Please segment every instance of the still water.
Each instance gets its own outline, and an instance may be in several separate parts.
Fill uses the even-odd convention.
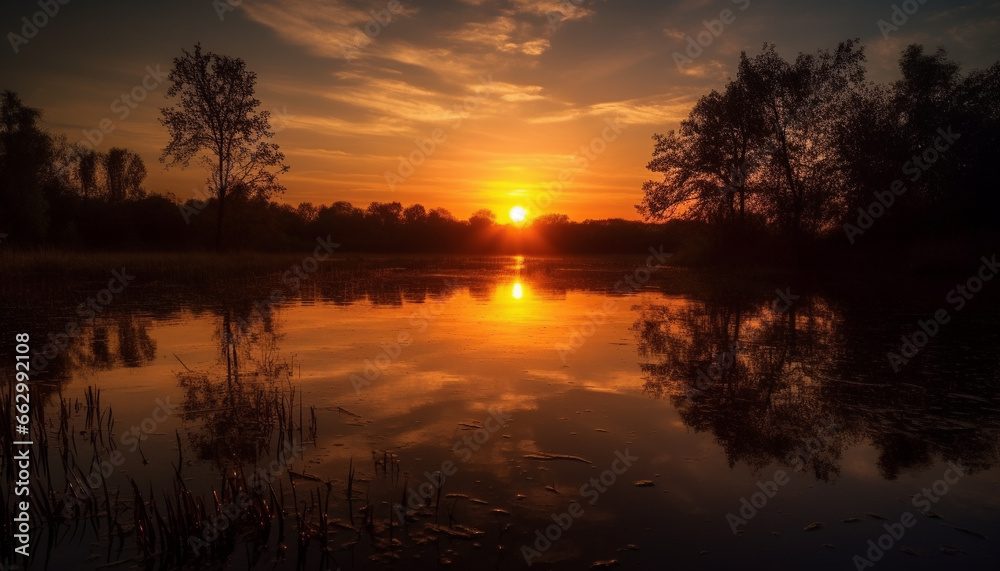
[[[990,284],[959,311],[945,300],[956,278],[831,278],[780,274],[745,275],[661,267],[645,259],[517,258],[341,261],[292,283],[281,268],[252,277],[137,278],[90,319],[79,308],[108,278],[6,279],[2,305],[6,363],[14,332],[29,331],[35,351],[42,351],[48,335],[75,321],[82,329],[36,376],[33,427],[46,426],[49,467],[33,476],[56,516],[35,515],[31,568],[488,569],[583,569],[605,565],[628,569],[787,569],[942,569],[994,569],[999,549],[1000,306]],[[952,317],[896,372],[887,357],[942,307]],[[251,507],[236,503],[241,487],[255,477],[264,482]],[[185,500],[195,507],[190,524],[177,524]],[[2,490],[11,505],[10,477]],[[5,394],[13,375],[4,371]]]

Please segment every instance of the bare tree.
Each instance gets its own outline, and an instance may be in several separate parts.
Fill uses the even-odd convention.
[[[285,189],[277,181],[277,176],[288,171],[278,145],[268,141],[274,136],[269,124],[269,112],[257,110],[261,102],[253,96],[257,74],[247,70],[244,60],[202,51],[200,44],[196,44],[193,52],[184,50],[182,56],[174,59],[167,96],[180,98],[178,106],[161,109],[161,122],[168,130],[170,138],[160,160],[170,166],[188,167],[191,159],[198,156],[210,172],[208,184],[217,202],[216,248],[221,248],[223,223],[226,200],[232,189],[245,190],[253,196],[266,198]]]

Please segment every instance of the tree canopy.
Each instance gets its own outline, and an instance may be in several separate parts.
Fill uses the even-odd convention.
[[[918,44],[907,47],[899,61],[902,79],[887,87],[867,81],[864,50],[856,40],[848,40],[831,50],[799,55],[791,62],[779,56],[773,44],[766,44],[756,56],[741,55],[736,75],[721,92],[713,91],[701,97],[677,131],[654,135],[653,157],[646,167],[663,178],[643,184],[644,197],[636,209],[648,219],[689,218],[720,227],[763,231],[787,237],[818,237],[843,231],[852,239],[866,230],[856,226],[859,218],[885,216],[884,228],[911,234],[934,228],[961,232],[965,227],[990,228],[994,222],[983,213],[995,211],[998,199],[996,178],[987,171],[997,158],[1000,63],[962,76],[959,65],[949,59],[943,49],[929,55]],[[883,196],[899,179],[906,184],[906,199],[897,191],[891,201]],[[962,140],[942,151],[941,133],[953,133]],[[882,209],[867,207],[883,195]]]
[[[179,98],[178,105],[161,109],[161,123],[167,128],[170,139],[161,156],[161,162],[187,167],[193,158],[200,157],[209,171],[208,186],[218,203],[217,213],[216,248],[221,246],[223,218],[227,200],[234,192],[247,197],[267,198],[284,190],[277,180],[278,175],[289,170],[277,145],[269,140],[274,136],[269,121],[269,112],[258,110],[261,102],[255,98],[256,73],[247,70],[242,59],[202,51],[200,44],[196,44],[193,53],[183,49],[183,55],[174,59],[166,96]]]

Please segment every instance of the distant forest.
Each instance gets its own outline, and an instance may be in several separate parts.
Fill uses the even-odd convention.
[[[120,147],[98,152],[49,133],[40,126],[42,113],[6,90],[0,97],[0,230],[5,246],[83,250],[185,250],[202,249],[292,251],[329,235],[346,252],[501,253],[551,254],[640,252],[660,244],[680,254],[677,261],[793,261],[820,256],[848,259],[862,251],[944,257],[972,252],[985,243],[997,244],[1000,203],[1000,63],[964,74],[942,48],[931,54],[918,45],[909,46],[899,59],[900,79],[887,86],[867,80],[864,50],[856,41],[846,41],[831,52],[824,50],[785,61],[770,44],[754,57],[742,54],[735,79],[700,99],[677,131],[655,135],[649,170],[662,177],[645,183],[637,210],[648,222],[615,219],[574,222],[559,214],[538,215],[523,226],[497,224],[495,214],[484,209],[461,221],[442,208],[375,201],[363,208],[341,201],[326,205],[276,203],[272,198],[284,190],[277,178],[288,169],[257,100],[225,110],[232,122],[196,116],[195,73],[210,74],[221,85],[239,85],[251,94],[257,77],[239,59],[193,50],[175,58],[168,93],[177,105],[162,110],[161,122],[172,136],[161,160],[171,167],[196,158],[209,169],[206,201],[145,192],[146,168],[138,154]],[[213,141],[236,141],[237,151],[212,155]],[[233,132],[211,132],[212,124],[236,124]]]

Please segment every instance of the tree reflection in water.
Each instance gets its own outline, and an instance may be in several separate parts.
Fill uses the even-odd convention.
[[[241,318],[235,308],[227,307],[220,311],[215,337],[219,345],[219,363],[207,372],[186,370],[178,374],[179,383],[185,393],[181,414],[183,420],[197,424],[197,429],[189,435],[198,460],[212,460],[221,470],[255,463],[268,455],[275,427],[279,428],[280,437],[275,453],[279,452],[283,442],[291,442],[296,392],[291,386],[292,365],[281,358],[278,351],[279,336],[276,331],[276,321],[272,310],[252,312],[250,319]]]
[[[1000,426],[997,407],[997,364],[995,354],[967,355],[963,364],[964,378],[956,380],[939,356],[929,355],[904,374],[893,375],[885,362],[886,336],[871,336],[872,323],[904,318],[845,311],[819,295],[804,295],[785,313],[776,312],[768,297],[707,295],[702,299],[679,297],[644,305],[632,329],[636,335],[646,394],[669,400],[687,426],[712,433],[725,452],[731,467],[742,461],[756,471],[773,462],[795,465],[794,458],[819,434],[831,434],[822,427],[830,421],[839,427],[804,463],[821,481],[837,477],[846,448],[866,441],[878,451],[878,472],[890,481],[906,470],[926,468],[936,460],[960,461],[976,470],[986,469],[996,463]],[[956,335],[977,335],[977,331],[956,331]],[[907,327],[905,321],[887,326]]]

